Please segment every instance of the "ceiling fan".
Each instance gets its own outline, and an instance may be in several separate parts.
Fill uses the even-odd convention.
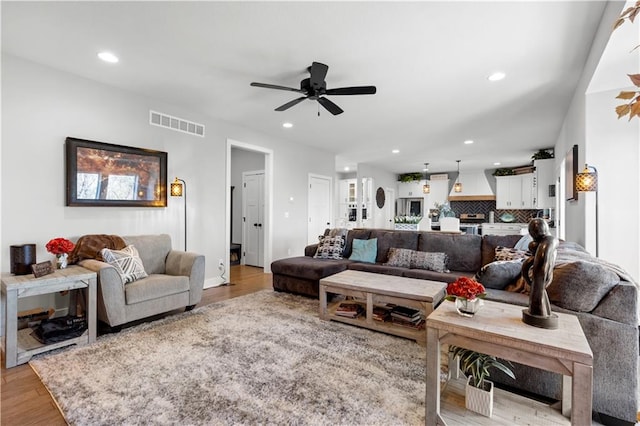
[[[344,110],[323,95],[367,95],[376,93],[376,86],[361,86],[327,89],[325,79],[328,69],[327,65],[315,61],[308,69],[311,77],[303,79],[300,83],[300,89],[270,84],[252,82],[250,86],[273,89],[291,91],[300,93],[304,95],[282,105],[275,109],[275,111],[284,111],[290,108],[306,99],[315,100],[333,115],[341,114]]]

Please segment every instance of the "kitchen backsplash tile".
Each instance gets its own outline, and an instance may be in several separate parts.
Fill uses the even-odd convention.
[[[512,214],[515,218],[514,222],[521,223],[528,223],[530,219],[535,218],[539,210],[496,210],[496,201],[451,201],[450,206],[458,218],[462,213],[475,214],[484,214],[486,223],[489,221],[489,214],[491,211],[495,211],[495,222],[498,223],[503,222],[499,219],[503,214],[508,213]]]

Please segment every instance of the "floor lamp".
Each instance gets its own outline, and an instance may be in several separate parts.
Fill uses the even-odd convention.
[[[170,185],[170,195],[176,197],[184,197],[184,223],[185,227],[184,231],[184,235],[185,253],[187,250],[187,211],[186,188],[186,182],[183,180],[176,177]]]
[[[599,247],[598,240],[599,236],[598,227],[598,173],[596,168],[585,163],[585,167],[582,172],[577,174],[575,182],[577,192],[595,192],[595,219],[596,257],[599,255]]]

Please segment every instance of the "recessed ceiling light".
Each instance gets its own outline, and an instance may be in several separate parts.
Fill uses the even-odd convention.
[[[344,169],[344,171],[348,171],[351,169],[347,166],[345,166]]]
[[[398,154],[400,151],[397,149],[393,149],[395,150],[392,150],[393,155],[394,154]]]
[[[110,52],[105,51],[103,52],[98,53],[98,57],[102,60],[109,63],[115,63],[119,62],[119,58],[112,53]]]
[[[494,162],[493,164],[494,166],[498,166],[502,164],[499,162]]]
[[[293,126],[293,124],[289,122],[286,122],[282,124],[282,127],[287,128],[292,128]]]
[[[472,140],[465,140],[464,143],[465,144],[469,145],[474,143],[474,141]]]
[[[487,77],[489,81],[495,82],[504,79],[506,76],[507,75],[503,72],[495,72]]]

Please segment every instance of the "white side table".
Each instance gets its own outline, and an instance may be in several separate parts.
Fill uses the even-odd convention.
[[[96,322],[97,278],[96,273],[79,266],[72,266],[36,279],[32,274],[19,276],[7,274],[2,274],[1,287],[5,325],[3,350],[5,355],[6,369],[29,361],[33,355],[73,344],[93,343],[96,339]],[[82,288],[88,288],[88,293],[86,310],[88,329],[82,336],[51,344],[43,345],[30,335],[31,329],[17,330],[18,301],[20,298]]]

